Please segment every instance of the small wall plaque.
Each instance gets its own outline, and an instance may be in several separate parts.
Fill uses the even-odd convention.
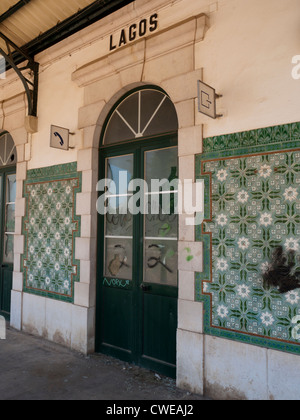
[[[62,150],[69,150],[69,142],[70,132],[68,129],[52,125],[51,128],[51,132],[50,147]]]
[[[199,80],[198,82],[198,106],[199,112],[211,118],[215,119],[223,116],[221,115],[217,115],[216,108],[216,99],[217,99],[223,96],[217,95],[215,89]]]

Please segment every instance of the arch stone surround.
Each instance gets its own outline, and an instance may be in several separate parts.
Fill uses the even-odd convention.
[[[83,133],[83,148],[78,151],[78,171],[82,172],[82,193],[77,196],[77,214],[82,216],[82,234],[76,243],[76,258],[81,259],[81,282],[76,285],[75,302],[81,302],[95,314],[95,300],[97,256],[96,258],[97,238],[96,185],[98,181],[98,166],[99,144],[103,125],[110,110],[121,97],[132,89],[146,85],[156,85],[166,91],[175,105],[179,121],[178,139],[179,143],[179,166],[180,178],[191,179],[195,184],[195,155],[202,152],[202,125],[196,125],[197,93],[197,80],[202,79],[202,68],[195,68],[195,45],[203,40],[208,21],[207,16],[199,15],[170,28],[162,33],[141,40],[87,65],[75,71],[72,76],[74,82],[84,89],[84,105],[79,111],[79,128]],[[203,271],[202,243],[195,241],[195,229],[185,224],[187,215],[182,214],[179,221],[179,249],[190,248],[194,254],[200,256],[193,265],[179,254],[179,300],[177,358],[177,385],[194,392],[203,393],[203,304],[195,301],[195,272]],[[86,352],[94,351],[95,327],[86,332],[90,334],[87,341],[90,345]]]

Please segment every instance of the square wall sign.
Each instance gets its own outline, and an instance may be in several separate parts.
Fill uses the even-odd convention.
[[[69,129],[51,125],[51,130],[50,147],[62,150],[69,150],[69,138],[70,134]]]

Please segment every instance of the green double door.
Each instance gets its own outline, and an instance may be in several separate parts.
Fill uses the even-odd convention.
[[[98,286],[96,347],[98,351],[172,377],[176,377],[176,348],[178,289],[178,217],[176,210],[178,192],[172,181],[178,177],[178,159],[177,138],[162,139],[139,143],[133,146],[107,148],[101,151],[100,165],[101,169],[100,179],[105,178],[113,182],[108,182],[107,196],[100,198],[100,204],[105,202],[108,208],[107,214],[99,216]],[[132,182],[138,179],[137,183],[133,186]]]
[[[15,221],[16,180],[15,169],[5,170],[0,170],[0,315],[8,319],[9,319],[10,314],[13,268],[14,256],[14,243]]]

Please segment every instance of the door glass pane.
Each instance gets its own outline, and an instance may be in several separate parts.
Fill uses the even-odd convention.
[[[127,194],[129,182],[133,179],[133,155],[127,155],[125,156],[116,157],[107,159],[106,162],[107,178],[112,180],[116,186],[116,192],[112,186],[109,190],[109,194],[115,194],[122,195]]]
[[[14,260],[14,235],[9,234],[5,234],[4,237],[4,249],[3,262],[7,264],[13,264]]]
[[[106,247],[105,251],[106,257],[105,276],[110,277],[121,279],[132,280],[132,242],[133,242],[131,238],[123,238],[106,238]]]
[[[145,217],[145,237],[166,238],[178,238],[178,216],[175,210],[176,203],[178,199],[178,193],[171,193],[169,194],[148,194],[148,208],[147,213]],[[171,210],[164,212],[163,209],[167,210],[167,208]],[[164,205],[164,200],[167,200],[165,204]]]
[[[178,256],[178,214],[177,210],[178,192],[178,149],[175,147],[145,153],[145,177],[150,191],[147,195],[146,201],[148,208],[145,216],[144,229],[144,282],[173,286],[177,286]]]
[[[5,232],[8,233],[14,233],[15,231],[15,204],[7,204],[6,207],[6,217]]]
[[[142,126],[145,127],[143,133],[144,136],[157,135],[157,134],[166,133],[178,128],[178,119],[176,111],[174,106],[170,98],[166,97],[159,97],[158,93],[150,95],[149,96],[149,92],[143,92],[143,102],[144,108],[142,114]],[[145,112],[146,110],[151,112],[149,113]],[[159,104],[157,105],[159,99]]]
[[[3,243],[3,263],[13,263],[14,255],[14,243],[15,221],[15,211],[16,189],[16,174],[6,175],[6,186],[5,209],[5,221]]]
[[[13,140],[10,134],[1,132],[3,133],[0,133],[0,167],[15,165],[17,161],[17,154],[15,145]]]
[[[108,200],[108,212],[106,216],[106,235],[121,236],[132,236],[133,222],[133,217],[131,213],[123,214],[123,209],[120,210],[120,205],[124,209],[128,204],[128,197],[114,197],[109,199]]]
[[[165,93],[152,89],[144,89],[140,91],[135,92],[126,97],[117,107],[112,114],[107,124],[104,137],[104,144],[107,145],[144,137],[157,135],[178,130],[178,119],[175,107],[171,100]]]
[[[149,186],[151,185],[151,181],[155,179],[161,180],[166,179],[170,182],[177,178],[178,178],[178,147],[168,148],[160,150],[150,151],[152,152],[146,152],[146,180]]]
[[[116,277],[122,279],[132,280],[132,258],[133,236],[133,216],[127,211],[128,207],[128,200],[133,195],[128,193],[128,185],[133,178],[134,162],[133,154],[119,157],[106,159],[106,178],[111,180],[108,190],[108,197],[107,201],[108,211],[105,217],[105,254],[104,275],[108,277]]]
[[[145,240],[145,259],[144,282],[177,287],[178,254],[178,247],[177,240]]]
[[[16,198],[16,175],[14,174],[12,175],[8,175],[7,178],[7,202],[9,202],[14,203]]]

